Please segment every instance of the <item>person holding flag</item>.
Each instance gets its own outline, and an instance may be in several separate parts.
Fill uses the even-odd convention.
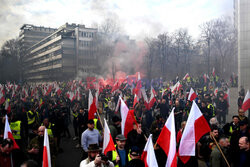
[[[39,164],[42,164],[43,160],[44,141],[45,133],[45,126],[40,126],[38,129],[38,136],[37,136],[31,140],[29,144],[28,143],[27,151],[29,159],[31,159],[35,161]],[[56,151],[56,147],[53,139],[51,137],[49,141],[50,153],[51,161],[53,165],[52,166],[54,167],[55,165]]]

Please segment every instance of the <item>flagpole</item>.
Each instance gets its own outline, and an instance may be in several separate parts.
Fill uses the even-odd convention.
[[[99,113],[98,108],[97,110],[97,114],[99,118],[102,128],[104,129],[104,127]]]
[[[223,157],[226,162],[228,167],[230,167],[230,165],[225,156],[219,145],[214,136],[210,131],[210,134],[216,145]]]

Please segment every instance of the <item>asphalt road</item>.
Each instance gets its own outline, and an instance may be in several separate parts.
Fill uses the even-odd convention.
[[[75,147],[78,143],[78,141],[73,141],[73,139],[72,138],[74,136],[72,124],[69,127],[70,133],[72,137],[71,136],[71,138],[63,137],[60,145],[63,150],[63,152],[58,154],[57,156],[56,163],[56,167],[79,167],[81,160],[81,148],[75,148]]]

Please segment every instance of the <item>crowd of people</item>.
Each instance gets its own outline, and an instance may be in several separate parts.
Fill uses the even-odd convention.
[[[149,87],[142,82],[140,88],[144,89],[147,97],[151,96],[151,86],[153,86],[156,100],[153,106],[149,109],[145,104],[145,96],[140,98],[138,102],[134,104],[134,90],[136,86],[136,81],[131,84],[124,82],[120,83],[118,88],[116,84],[110,85],[90,87],[80,81],[74,81],[55,83],[18,85],[13,83],[7,83],[0,86],[0,115],[1,119],[0,126],[0,167],[5,166],[42,166],[43,156],[43,145],[45,128],[47,128],[49,137],[52,166],[56,166],[56,158],[58,154],[62,152],[62,148],[61,141],[62,137],[67,137],[79,142],[75,147],[82,151],[81,158],[80,167],[105,166],[136,167],[145,166],[144,162],[140,159],[149,135],[152,134],[154,143],[155,143],[173,107],[174,107],[177,149],[191,108],[192,102],[188,100],[188,94],[191,87],[196,91],[197,96],[195,100],[211,129],[211,133],[204,135],[199,141],[196,146],[196,157],[191,157],[187,164],[178,159],[178,166],[202,166],[215,167],[219,166],[223,167],[229,165],[237,167],[250,166],[249,136],[250,138],[249,118],[245,115],[245,111],[241,108],[245,94],[244,88],[240,89],[238,103],[238,114],[233,116],[231,120],[225,120],[230,104],[228,96],[229,84],[217,76],[212,75],[209,77],[187,77],[181,80],[177,77],[174,81],[168,82],[152,83]],[[121,116],[119,110],[119,95],[123,99],[129,109],[133,110],[137,123],[132,131],[131,130],[125,138],[121,131]],[[105,155],[101,153],[101,148],[103,144],[103,126],[104,118],[107,120],[112,138],[115,143],[116,151],[110,151]],[[95,95],[97,111],[94,119],[88,119],[88,109],[89,90]],[[20,149],[13,149],[14,144],[11,139],[3,139],[5,120],[5,114],[7,114],[13,136]],[[154,148],[157,161],[159,167],[165,166],[167,157],[162,149],[156,144]],[[173,87],[178,81],[182,85],[173,91]],[[72,123],[74,131],[72,135],[69,130],[69,125]],[[212,133],[220,147],[217,147],[215,142],[211,136]],[[225,157],[221,154],[220,150],[224,153]]]

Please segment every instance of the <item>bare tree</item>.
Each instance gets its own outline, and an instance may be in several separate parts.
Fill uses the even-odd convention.
[[[201,42],[205,42],[207,46],[204,48],[203,52],[205,53],[204,55],[206,56],[207,62],[207,74],[211,73],[210,72],[210,61],[211,45],[212,35],[213,21],[211,21],[203,23],[200,27],[201,31]]]
[[[220,58],[219,65],[220,63],[220,68],[217,70],[222,74],[226,71],[225,64],[226,60],[228,59],[232,60],[233,59],[235,47],[234,47],[236,42],[235,33],[234,27],[230,18],[220,18],[222,19],[217,19],[213,21],[212,33],[211,36],[213,41],[213,45],[216,50],[217,50],[217,54]]]
[[[20,66],[20,62],[19,51],[20,47],[19,43],[17,39],[13,39],[6,41],[1,48],[0,55],[0,74],[1,72],[0,78],[1,82],[10,81],[18,81],[19,79],[20,73],[19,73],[21,65]]]

